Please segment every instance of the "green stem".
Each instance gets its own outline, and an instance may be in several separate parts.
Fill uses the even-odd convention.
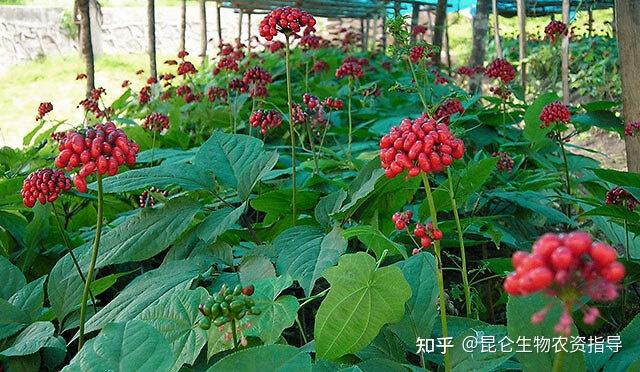
[[[567,194],[571,197],[571,191],[570,176],[568,162],[564,145],[564,142],[561,136],[561,133],[557,129],[557,135],[558,141],[560,146],[564,164],[564,168],[566,181],[566,186]],[[566,205],[567,212],[567,216],[571,219],[572,215],[571,204]]]
[[[255,98],[256,97],[252,98],[252,108],[251,113],[255,112],[256,105],[256,101]],[[248,123],[249,131],[249,136],[252,136],[252,131],[253,125],[252,127],[251,123]]]
[[[233,340],[234,352],[237,352],[238,350],[238,343],[236,326],[236,322],[234,318],[232,316],[231,319],[230,323],[232,334]]]
[[[425,111],[427,110],[427,106],[426,101],[420,88],[413,64],[410,59],[411,58],[407,58],[409,64],[413,79],[415,83],[418,95],[423,106]]]
[[[92,250],[90,264],[81,299],[80,307],[79,324],[80,324],[78,350],[82,348],[84,341],[84,331],[87,300],[89,293],[92,280],[94,275],[94,271],[97,259],[102,228],[103,212],[103,194],[102,175],[97,174],[98,201],[97,210],[96,230]]]
[[[318,156],[315,149],[315,145],[312,132],[311,127],[308,121],[308,119],[305,123],[305,124],[309,138],[309,140],[314,162],[314,173],[318,174],[319,173],[319,169]]]
[[[304,329],[301,323],[298,314],[296,317],[296,323],[303,340],[305,345],[308,343],[308,340],[305,334]]]
[[[453,188],[452,176],[449,168],[447,168],[447,173],[449,185],[449,194],[456,224],[456,228],[458,233],[458,237],[461,254],[462,267],[461,268],[462,278],[464,290],[466,313],[467,318],[471,316],[471,307],[470,288],[467,271],[466,253],[464,244],[463,233],[461,225]]]
[[[439,292],[440,318],[441,322],[442,334],[444,338],[448,337],[446,313],[445,294],[440,245],[439,240],[434,240],[434,251],[437,262],[437,268],[436,273]],[[427,175],[423,172],[421,172],[423,182],[428,202],[433,229],[437,229],[437,214]],[[450,357],[448,352],[445,352],[444,361],[445,371],[447,372],[451,371]]]
[[[290,44],[289,35],[285,35],[285,40],[286,44],[285,53],[286,77],[289,115],[291,144],[292,172],[292,211],[293,225],[295,225],[297,220],[296,215],[296,169],[295,146],[295,136],[292,109],[292,95],[291,88],[290,65]]]
[[[624,219],[625,239],[625,257],[627,260],[631,260],[630,254],[630,250],[629,233],[628,224],[627,219]]]
[[[75,267],[79,275],[82,280],[83,284],[87,282],[75,255],[72,247],[64,229],[61,223],[55,202],[52,205],[56,222],[63,240],[64,244],[66,248],[69,253]],[[91,290],[89,292],[92,302],[92,306],[95,312],[97,311],[96,306],[96,301],[94,296]]]
[[[156,132],[157,131],[153,130],[152,139],[151,154],[151,158],[150,165],[153,166],[154,160],[155,146],[156,136]]]
[[[564,351],[560,350],[559,352],[555,354],[554,362],[553,363],[552,372],[559,372],[562,370],[564,357]]]
[[[349,126],[348,137],[348,156],[351,157],[352,137],[352,82],[351,78],[349,78],[348,89],[348,122]]]
[[[310,59],[306,58],[305,67],[305,93],[308,93],[309,91],[308,79],[309,75],[309,60]]]

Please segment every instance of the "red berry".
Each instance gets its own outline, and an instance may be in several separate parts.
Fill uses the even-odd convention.
[[[247,286],[242,289],[242,293],[247,296],[249,296],[253,295],[255,288],[253,285],[248,285],[250,286]]]
[[[568,247],[560,246],[554,250],[550,257],[553,265],[556,270],[568,269],[572,264],[574,259],[571,251]]]
[[[564,237],[563,244],[566,247],[570,249],[574,256],[578,257],[583,254],[588,252],[592,244],[592,240],[589,234],[585,232],[580,231],[576,231],[570,233]]]
[[[625,274],[625,268],[623,264],[617,261],[615,261],[600,270],[600,272],[603,278],[611,282],[616,283],[622,280]]]
[[[591,245],[590,253],[591,257],[596,264],[601,267],[605,267],[615,261],[617,257],[616,251],[611,247],[604,243],[598,242]]]

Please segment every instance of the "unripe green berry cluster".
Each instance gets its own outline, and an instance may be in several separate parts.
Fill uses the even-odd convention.
[[[254,292],[254,287],[251,285],[244,287],[237,285],[233,290],[223,285],[219,292],[211,297],[203,304],[199,304],[199,311],[205,316],[198,324],[202,329],[207,330],[213,325],[217,327],[223,326],[233,320],[238,321],[248,315],[258,315],[262,312],[255,308],[255,302],[251,297]]]

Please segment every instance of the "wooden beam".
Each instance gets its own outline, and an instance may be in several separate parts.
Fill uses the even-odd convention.
[[[180,31],[179,51],[185,50],[186,46],[185,47],[186,29],[186,0],[181,0],[180,13]]]
[[[237,42],[240,43],[241,43],[242,37],[242,23],[243,15],[243,11],[240,7],[238,14],[238,35]]]
[[[570,95],[569,88],[569,38],[568,33],[562,39],[562,72],[563,102],[566,105],[568,105],[570,100],[569,93]],[[562,7],[562,20],[569,28],[569,20],[570,0],[563,0]]]
[[[216,2],[216,20],[217,24],[218,42],[218,46],[220,46],[223,42],[222,35],[221,16],[221,6],[220,2]]]
[[[526,28],[526,9],[525,0],[517,0],[517,7],[519,30],[519,49],[520,71],[520,82],[523,88],[523,91],[526,91],[526,65],[525,61],[526,55],[526,43],[527,39]]]
[[[155,26],[155,0],[148,0],[147,5],[148,35],[148,50],[150,65],[150,76],[157,79],[157,72],[156,49]]]
[[[496,49],[496,53],[498,58],[503,58],[503,53],[501,45],[500,35],[499,28],[499,17],[497,7],[497,0],[492,0],[493,23],[494,42]]]
[[[247,45],[248,51],[250,54],[251,50],[251,14],[253,14],[249,11],[248,13],[247,11],[247,29],[248,39]]]
[[[206,13],[206,4],[205,0],[199,0],[200,18],[200,36],[201,40],[200,51],[200,55],[202,59],[203,66],[207,58],[207,45],[208,41],[207,36]]]

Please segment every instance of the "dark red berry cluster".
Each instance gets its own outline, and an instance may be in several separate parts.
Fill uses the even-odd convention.
[[[54,142],[59,142],[66,136],[66,132],[52,132],[50,136],[51,140],[56,141]]]
[[[323,106],[332,110],[339,110],[343,109],[344,105],[344,101],[338,98],[328,97],[323,101]]]
[[[544,32],[551,42],[551,43],[555,43],[558,37],[562,35],[567,35],[568,29],[566,24],[560,21],[553,20],[545,27]]]
[[[66,169],[70,171],[75,168],[80,168],[73,181],[76,188],[81,192],[87,191],[86,177],[96,172],[102,175],[107,174],[111,176],[115,175],[118,171],[119,166],[125,163],[131,165],[135,164],[139,148],[137,144],[129,139],[126,134],[111,122],[107,122],[79,131],[69,131],[59,144],[60,153],[55,160],[56,167]]]
[[[38,202],[43,205],[48,202],[53,203],[58,197],[60,192],[70,190],[71,186],[71,180],[61,171],[48,168],[43,168],[29,174],[23,182],[21,193],[24,205],[31,208]]]
[[[317,97],[312,95],[308,93],[303,94],[303,102],[308,108],[312,110],[318,108],[320,105],[320,101]]]
[[[185,50],[180,50],[182,51],[179,51],[177,55],[179,57],[177,58],[183,59],[190,54]]]
[[[215,75],[219,74],[222,70],[237,72],[239,71],[239,67],[238,63],[236,59],[232,57],[226,57],[219,60],[213,72],[214,76]]]
[[[221,87],[210,87],[207,92],[207,96],[209,101],[211,102],[220,101],[226,101],[228,95],[227,90]]]
[[[339,79],[344,77],[348,77],[352,79],[359,78],[363,78],[363,72],[362,67],[359,63],[355,62],[345,62],[336,70],[335,77]]]
[[[243,93],[247,92],[249,88],[248,85],[242,79],[238,78],[233,78],[235,79],[230,80],[228,84],[229,90],[238,92]]]
[[[512,158],[505,152],[494,152],[491,156],[496,157],[499,159],[496,165],[496,169],[500,171],[506,171],[511,172],[513,168],[514,162]]]
[[[182,61],[178,66],[177,70],[177,74],[180,76],[195,74],[197,71],[195,67],[191,62],[187,61]]]
[[[302,108],[300,104],[294,103],[292,105],[292,120],[296,125],[305,123],[307,119],[307,115],[305,111]]]
[[[250,115],[249,122],[252,127],[260,127],[261,134],[266,135],[269,130],[280,127],[282,122],[282,115],[278,111],[272,110],[257,110]]]
[[[413,231],[413,235],[420,241],[419,246],[413,249],[412,254],[418,254],[422,249],[427,248],[431,245],[433,241],[442,239],[443,233],[438,229],[434,229],[432,224],[430,221],[427,225],[417,222]],[[392,216],[392,220],[397,230],[405,230],[410,223],[413,216],[413,211],[405,211],[403,212],[397,212]],[[409,234],[412,234],[408,231]]]
[[[462,75],[470,77],[480,74],[484,74],[486,72],[485,71],[484,67],[480,66],[470,67],[472,66],[462,66],[457,69],[457,74]]]
[[[616,261],[617,255],[616,251],[606,243],[594,242],[588,233],[578,231],[567,234],[559,234],[549,233],[542,236],[534,243],[531,253],[520,251],[514,253],[511,261],[516,271],[508,275],[504,283],[504,287],[507,293],[514,296],[524,296],[535,292],[542,291],[552,296],[557,296],[565,302],[564,313],[556,327],[556,332],[566,334],[570,332],[571,318],[571,306],[577,301],[577,297],[584,295],[591,297],[594,301],[612,301],[617,298],[619,282],[624,278],[625,268],[620,262]],[[533,315],[532,322],[539,322],[543,320],[548,309],[546,308]],[[586,320],[588,321],[595,316],[591,310]]]
[[[142,127],[146,130],[152,131],[160,133],[164,132],[168,130],[170,125],[168,116],[160,113],[155,112],[148,115],[143,122]]]
[[[112,112],[112,108],[107,108],[104,110],[100,109],[100,105],[99,105],[102,95],[106,92],[104,88],[100,87],[92,90],[90,93],[89,97],[81,101],[80,102],[78,107],[82,106],[86,112],[92,112],[96,118],[108,118]]]
[[[505,84],[507,84],[515,79],[515,69],[509,62],[504,59],[497,58],[492,61],[489,66],[485,68],[485,72],[484,72],[487,77],[499,79]]]
[[[451,116],[457,113],[461,114],[465,111],[460,100],[456,98],[446,99],[442,104],[440,104],[433,115],[433,117],[437,122],[442,123],[449,125]]]
[[[144,208],[148,206],[152,207],[155,206],[156,201],[152,194],[153,193],[160,194],[164,196],[168,196],[168,191],[166,190],[159,189],[155,187],[150,187],[149,189],[144,191],[138,198],[138,203],[140,208]]]
[[[439,85],[444,85],[448,83],[448,81],[441,73],[436,70],[432,70],[431,72],[433,73],[435,78],[434,80],[434,84]]]
[[[614,187],[606,193],[605,199],[605,203],[609,205],[613,205],[626,206],[630,211],[634,211],[640,203],[633,195],[626,190],[620,187]]]
[[[499,86],[494,86],[496,87],[490,87],[490,92],[496,96],[502,98],[500,99],[506,100],[510,97],[512,93],[508,88]]]
[[[42,102],[41,104],[40,102],[38,109],[38,113],[36,117],[36,121],[43,119],[45,115],[53,110],[53,106],[51,102]]]
[[[546,128],[553,124],[561,123],[565,124],[570,122],[571,119],[569,111],[567,106],[558,101],[544,106],[539,117],[542,122],[540,126],[542,128]]]
[[[185,103],[189,103],[194,102],[200,100],[201,96],[201,93],[194,93],[191,88],[187,85],[180,85],[176,90],[176,94],[177,96],[182,97],[185,102]]]
[[[412,34],[414,35],[418,35],[425,34],[427,31],[427,27],[421,25],[417,25],[412,28]]]
[[[149,103],[151,98],[150,94],[151,92],[151,87],[149,86],[145,86],[140,90],[139,95],[139,103],[142,105]]]
[[[157,78],[152,76],[147,79],[147,84],[150,85],[157,84],[158,82]]]
[[[381,165],[387,177],[392,178],[401,173],[406,169],[409,177],[418,176],[421,171],[427,173],[439,173],[452,163],[454,159],[460,159],[464,154],[464,145],[462,140],[455,138],[444,123],[439,124],[433,119],[423,116],[414,120],[403,119],[400,125],[392,128],[389,134],[383,136],[380,142],[380,155]]]
[[[167,73],[161,76],[162,80],[167,81],[167,82],[173,80],[175,77],[176,76],[170,73]]]
[[[302,48],[306,50],[314,50],[319,49],[322,45],[322,39],[320,36],[309,34],[310,35],[305,35],[301,38],[299,43]]]
[[[269,51],[272,53],[274,53],[284,48],[285,48],[285,44],[283,42],[279,41],[274,41],[269,44]]]
[[[411,220],[413,216],[413,212],[411,211],[405,211],[403,212],[395,212],[392,217],[392,220],[397,230],[402,230],[406,229]]]
[[[271,11],[260,23],[259,30],[260,35],[270,42],[278,32],[280,32],[286,35],[299,32],[303,27],[313,27],[316,23],[315,18],[310,14],[297,8],[287,7],[283,7]]]
[[[624,135],[627,136],[633,136],[638,133],[640,133],[640,122],[628,122],[625,124],[624,131]]]
[[[326,62],[321,60],[319,60],[315,62],[311,69],[312,72],[314,73],[318,73],[323,72],[329,70],[330,65]]]
[[[246,71],[243,75],[243,81],[248,84],[257,84],[264,85],[268,84],[272,82],[272,77],[270,73],[261,67],[252,67]]]

